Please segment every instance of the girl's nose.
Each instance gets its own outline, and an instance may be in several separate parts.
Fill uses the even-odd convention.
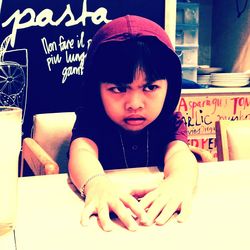
[[[128,110],[136,110],[144,108],[144,104],[142,96],[138,93],[130,93],[127,98],[125,105],[125,109]]]

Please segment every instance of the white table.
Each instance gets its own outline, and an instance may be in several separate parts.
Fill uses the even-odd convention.
[[[103,232],[94,217],[89,227],[82,227],[79,222],[83,203],[79,196],[73,190],[72,185],[68,184],[66,174],[47,176],[25,177],[19,179],[19,198],[18,217],[16,229],[17,250],[50,250],[115,249],[123,250],[134,249],[151,250],[157,248],[176,250],[190,249],[195,250],[232,250],[250,250],[250,245],[250,161],[233,161],[229,162],[200,163],[200,174],[198,188],[194,198],[193,211],[187,222],[178,224],[174,219],[163,226],[140,227],[137,232],[130,232],[118,224],[112,232]],[[129,178],[124,178],[118,181],[130,181],[131,186],[149,182],[153,185],[162,178],[162,173],[146,169],[147,173],[128,173]],[[111,173],[111,178],[118,180],[121,176],[117,173]],[[15,248],[7,248],[11,250]]]
[[[0,236],[0,249],[3,250],[16,250],[15,245],[15,243],[14,236],[15,238],[14,231],[12,231],[4,235]]]

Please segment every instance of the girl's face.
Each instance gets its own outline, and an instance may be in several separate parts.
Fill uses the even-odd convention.
[[[146,76],[143,70],[138,69],[135,75],[133,82],[129,84],[119,85],[111,83],[101,83],[100,87],[101,99],[105,110],[110,119],[117,124],[126,130],[134,131],[138,131],[143,129],[157,118],[161,111],[162,110],[167,92],[167,80],[159,80],[152,82],[146,82]]]

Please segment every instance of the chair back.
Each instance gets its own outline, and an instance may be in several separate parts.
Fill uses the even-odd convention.
[[[74,112],[62,112],[60,113],[54,113],[38,114],[34,115],[33,120],[33,124],[32,137],[52,158],[52,159],[56,161],[60,167],[60,172],[67,172],[67,168],[68,160],[67,154],[69,149],[69,145],[72,133],[72,129],[76,120],[76,116]]]
[[[233,121],[225,120],[216,121],[216,136],[217,152],[218,160],[222,161],[225,160],[233,160],[246,159],[250,159],[250,120],[241,120]]]

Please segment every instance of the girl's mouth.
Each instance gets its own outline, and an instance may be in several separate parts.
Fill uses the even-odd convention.
[[[146,119],[142,117],[129,117],[131,118],[126,118],[125,117],[124,122],[129,125],[136,126],[140,125],[144,123]]]

